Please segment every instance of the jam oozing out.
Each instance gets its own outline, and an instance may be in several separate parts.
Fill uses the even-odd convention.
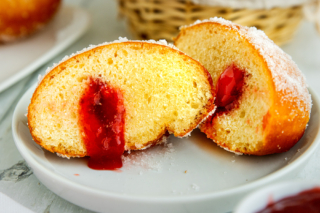
[[[280,200],[276,202],[268,204],[268,206],[264,209],[256,213],[320,213],[320,188],[313,188],[315,189],[307,190],[302,192],[297,195],[288,197]]]
[[[215,103],[218,108],[223,108],[234,102],[234,101],[238,99],[242,92],[242,88],[244,83],[244,71],[243,71],[238,68],[233,64],[228,67],[224,71],[219,78],[217,85],[217,93]]]
[[[88,87],[80,100],[80,120],[83,130],[83,137],[89,158],[88,165],[90,168],[98,170],[114,170],[122,167],[122,161],[121,157],[124,151],[124,144],[125,111],[122,93],[119,89],[110,86],[98,79],[90,79]]]

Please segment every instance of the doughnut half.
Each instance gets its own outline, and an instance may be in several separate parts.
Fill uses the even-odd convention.
[[[256,155],[263,155],[288,151],[303,136],[311,111],[311,98],[309,94],[304,76],[293,61],[290,56],[285,53],[261,31],[254,28],[243,27],[221,18],[211,18],[210,20],[198,21],[190,26],[182,27],[179,35],[175,40],[175,45],[181,50],[202,63],[208,70],[212,76],[214,85],[221,85],[220,89],[216,87],[217,98],[214,102],[217,106],[216,113],[204,122],[200,129],[220,146],[232,152]],[[225,94],[229,87],[222,82],[231,82],[232,77],[238,84],[239,88],[234,87],[230,94]],[[231,104],[219,97],[220,92],[224,96],[232,99]]]
[[[206,69],[198,62],[171,46],[166,45],[165,41],[157,42],[130,41],[123,40],[103,44],[96,47],[91,47],[64,60],[54,67],[50,68],[34,93],[28,109],[28,119],[30,132],[34,140],[45,149],[66,157],[79,156],[86,156],[87,152],[84,140],[86,136],[81,123],[80,101],[93,82],[99,82],[114,88],[121,93],[125,110],[124,119],[124,132],[125,150],[136,150],[143,149],[163,141],[163,137],[169,133],[179,137],[187,136],[208,114],[214,110],[214,89],[210,75]]]

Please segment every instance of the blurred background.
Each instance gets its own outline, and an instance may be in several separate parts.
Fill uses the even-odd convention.
[[[308,17],[309,19],[319,13],[319,2],[312,0],[290,0],[286,1],[270,0],[240,0],[236,1],[232,0],[170,0],[118,0],[119,13],[121,17],[125,17],[131,33],[138,39],[166,39],[170,41],[177,35],[180,26],[191,24],[197,20],[202,20],[217,16],[234,22],[244,26],[253,26],[264,31],[273,41],[279,45],[289,42],[296,31],[300,23],[304,17]]]

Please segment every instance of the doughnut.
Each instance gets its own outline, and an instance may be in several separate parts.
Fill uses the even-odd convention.
[[[20,38],[23,38],[37,31],[47,24],[52,18],[56,13],[62,0],[0,0],[0,43],[4,43],[14,41]]]
[[[140,150],[163,142],[168,134],[173,134],[177,137],[184,137],[189,135],[191,131],[215,109],[214,102],[214,89],[210,75],[206,69],[197,61],[177,50],[173,45],[169,45],[164,41],[157,42],[151,41],[132,41],[123,38],[114,42],[91,47],[64,59],[60,63],[49,69],[47,73],[33,94],[28,110],[28,120],[30,132],[35,142],[50,152],[55,152],[60,156],[69,157],[98,156],[105,156],[118,159],[125,150]]]
[[[178,48],[204,65],[211,75],[216,92],[215,104],[217,108],[216,112],[211,116],[200,126],[200,130],[217,144],[226,150],[240,154],[263,155],[285,152],[295,145],[303,135],[310,117],[311,107],[311,97],[308,91],[305,78],[293,60],[261,31],[253,27],[248,28],[217,17],[208,20],[198,21],[188,26],[181,27],[180,32],[174,43]]]

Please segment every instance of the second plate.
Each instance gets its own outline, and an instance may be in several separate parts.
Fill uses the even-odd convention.
[[[79,8],[64,6],[61,9],[53,20],[43,29],[39,32],[23,40],[3,45],[0,45],[0,92],[12,85],[34,71],[46,62],[69,46],[85,32],[89,25],[89,14],[85,11]]]

